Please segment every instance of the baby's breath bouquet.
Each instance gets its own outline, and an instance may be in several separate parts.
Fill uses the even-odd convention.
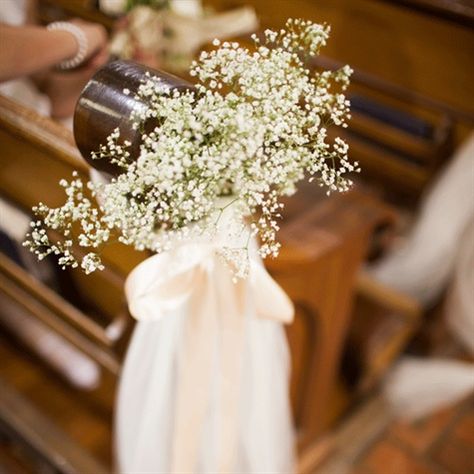
[[[225,210],[231,207],[247,244],[239,247],[223,246],[221,254],[233,264],[237,274],[245,274],[248,244],[256,236],[259,240],[259,253],[263,258],[278,255],[279,245],[276,236],[282,205],[281,198],[295,193],[297,183],[306,176],[332,191],[345,191],[353,184],[346,174],[357,170],[357,163],[350,163],[347,156],[348,146],[340,137],[330,141],[327,132],[329,126],[346,127],[349,116],[349,103],[344,94],[352,71],[348,65],[337,71],[310,72],[306,60],[317,55],[328,39],[330,27],[306,21],[290,19],[281,31],[266,30],[261,40],[253,35],[255,49],[249,50],[233,43],[215,41],[216,50],[202,53],[198,61],[193,63],[190,72],[197,82],[194,90],[171,90],[150,74],[137,91],[139,99],[148,105],[132,113],[135,127],[142,132],[142,143],[137,160],[130,159],[130,143],[121,140],[119,130],[115,131],[94,155],[96,159],[109,159],[124,171],[104,183],[92,182],[84,183],[76,176],[69,182],[62,180],[68,199],[62,207],[52,209],[41,203],[33,210],[41,219],[32,222],[32,229],[25,244],[41,258],[49,254],[58,254],[60,266],[81,266],[87,273],[104,268],[100,258],[100,248],[109,241],[116,240],[140,250],[161,252],[184,240],[199,238],[209,239],[218,231],[219,221]],[[149,119],[156,120],[156,129],[145,133],[143,125]],[[84,256],[74,255],[75,244],[88,249]],[[88,198],[85,188],[99,198],[97,202]],[[48,229],[61,237],[52,242]]]

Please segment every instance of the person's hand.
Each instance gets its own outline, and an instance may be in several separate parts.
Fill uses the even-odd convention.
[[[102,53],[105,50],[107,42],[107,33],[104,27],[100,24],[87,22],[79,19],[74,19],[69,22],[80,28],[84,33],[86,37],[87,41],[87,47],[86,54],[84,59],[84,63],[86,63],[94,58],[98,53]]]

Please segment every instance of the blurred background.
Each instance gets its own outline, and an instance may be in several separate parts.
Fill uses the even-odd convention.
[[[188,64],[217,37],[251,45],[250,35],[268,28],[281,29],[289,17],[330,23],[333,30],[328,44],[310,68],[336,69],[347,63],[355,70],[348,94],[352,105],[352,120],[342,136],[349,141],[351,158],[363,168],[351,193],[327,196],[307,183],[287,202],[280,236],[283,246],[280,258],[266,262],[268,269],[293,300],[298,315],[287,331],[292,355],[291,400],[298,437],[298,473],[345,474],[474,474],[474,96],[474,3],[470,0],[41,0],[0,0],[0,22],[14,25],[47,23],[75,18],[102,25],[107,33],[107,59],[127,58],[187,78]],[[0,83],[0,473],[63,473],[94,474],[113,472],[112,420],[115,386],[134,321],[127,312],[122,286],[128,272],[147,256],[116,244],[105,251],[106,270],[86,277],[79,271],[59,271],[53,258],[38,263],[21,245],[29,225],[31,206],[44,199],[50,205],[63,202],[57,182],[76,168],[86,178],[90,170],[77,151],[71,129],[73,112],[79,93],[101,62],[76,71],[23,77]],[[32,45],[30,54],[43,54]]]

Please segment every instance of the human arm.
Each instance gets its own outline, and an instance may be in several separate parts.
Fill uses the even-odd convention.
[[[45,70],[75,56],[78,50],[78,43],[74,35],[67,31],[59,30],[50,31],[43,27],[35,26],[11,26],[4,24],[0,24],[0,82]],[[87,41],[87,48],[84,60],[91,59],[95,54],[103,49],[106,43],[106,34],[104,28],[100,25],[74,20],[72,23],[82,29]]]

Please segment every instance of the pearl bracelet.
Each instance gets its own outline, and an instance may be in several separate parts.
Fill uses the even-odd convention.
[[[88,45],[88,42],[85,34],[82,29],[75,25],[69,22],[63,22],[60,21],[51,23],[47,27],[47,31],[66,31],[70,33],[74,36],[78,46],[78,50],[74,57],[70,59],[65,60],[61,62],[57,65],[58,68],[64,70],[69,70],[74,68],[80,65],[85,59]]]

